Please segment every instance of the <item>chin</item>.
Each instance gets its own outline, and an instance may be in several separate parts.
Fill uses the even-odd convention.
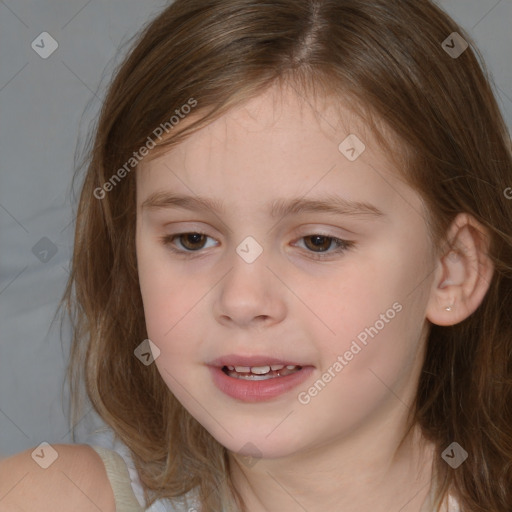
[[[233,437],[230,436],[220,427],[216,424],[213,430],[207,429],[214,438],[230,452],[236,455],[258,459],[264,458],[271,459],[285,457],[295,454],[300,449],[299,445],[290,442],[290,438],[284,431],[279,435],[273,435],[266,437],[268,433],[275,427],[265,428],[258,428],[255,432],[245,429],[238,430],[231,428],[229,431]]]

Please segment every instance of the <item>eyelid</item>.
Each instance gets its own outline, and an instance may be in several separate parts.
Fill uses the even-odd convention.
[[[342,238],[345,236],[352,237],[356,234],[344,228],[337,226],[328,226],[324,225],[320,226],[317,224],[310,224],[312,223],[302,225],[295,230],[296,231],[302,233],[303,231],[306,235],[303,234],[299,236],[314,235],[312,234],[335,238]],[[333,232],[337,229],[338,233]]]
[[[345,228],[341,228],[337,226],[327,227],[319,227],[315,224],[304,224],[293,230],[296,236],[295,241],[300,238],[307,236],[317,235],[344,240],[347,235],[349,239],[356,235],[356,234],[350,231]],[[195,222],[171,222],[163,225],[163,227],[169,226],[175,224],[180,224],[180,229],[174,233],[167,233],[167,235],[178,235],[195,233],[202,234],[211,238],[215,238],[215,237],[206,233],[204,228],[198,226],[201,222],[193,223]],[[332,232],[332,229],[342,230],[342,233],[338,234]],[[208,228],[218,233],[216,229],[208,225]],[[186,226],[181,227],[182,223]],[[304,233],[299,235],[296,233]]]
[[[311,223],[307,224],[303,224],[298,227],[293,229],[293,233],[305,231],[306,235],[300,235],[303,236],[315,234],[334,238],[353,237],[358,234],[350,230],[345,227],[341,228],[340,226],[331,226],[324,224],[320,226],[316,223]],[[204,232],[204,229],[211,230],[217,233],[221,233],[216,229],[206,222],[207,228],[204,228],[205,223],[200,221],[172,221],[162,225],[163,228],[177,224],[179,224],[181,230],[176,234],[193,233],[200,233],[211,236]],[[334,234],[332,230],[342,231],[338,234]],[[274,227],[270,232],[276,231]]]

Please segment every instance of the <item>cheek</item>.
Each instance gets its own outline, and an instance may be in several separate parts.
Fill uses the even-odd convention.
[[[420,359],[418,355],[419,342],[407,334],[406,307],[381,310],[388,322],[371,320],[363,321],[363,329],[353,321],[349,329],[358,334],[354,336],[340,334],[336,343],[324,344],[320,349],[323,353],[322,364],[315,381],[310,383],[310,387],[297,391],[305,393],[297,397],[301,404],[310,404],[305,406],[318,421],[327,424],[335,424],[334,431],[355,429],[367,417],[377,411],[390,410],[400,402],[407,403],[414,386],[414,374]]]
[[[336,383],[332,387],[341,398],[357,408],[364,408],[371,402],[389,393],[387,386],[392,389],[411,375],[419,361],[426,294],[428,283],[421,284],[422,253],[413,254],[404,250],[404,245],[382,243],[378,252],[363,257],[344,272],[340,273],[334,284],[330,283],[326,294],[317,294],[318,312],[332,332],[318,330],[318,338],[321,342],[322,368],[326,379]]]
[[[193,292],[184,272],[180,272],[175,265],[171,267],[166,259],[165,251],[143,238],[137,242],[137,255],[139,282],[144,309],[147,330],[149,338],[154,341],[162,351],[171,339],[180,321],[193,306],[194,302]]]
[[[144,307],[144,311],[148,333],[149,337],[161,338],[165,331],[170,328],[170,324],[171,318],[168,318],[169,323],[165,322],[168,313],[169,303],[174,295],[173,290],[168,288],[167,283],[167,276],[164,275],[155,255],[149,251],[142,249],[138,253],[138,265],[139,283]]]
[[[160,354],[155,363],[160,374],[167,386],[179,400],[185,400],[187,395],[181,396],[180,391],[183,386],[189,387],[187,369],[198,350],[194,341],[198,339],[194,332],[194,325],[191,321],[193,315],[189,314],[196,300],[190,297],[190,290],[186,292],[179,292],[183,289],[179,278],[171,279],[167,276],[163,277],[156,267],[148,267],[146,274],[147,279],[142,278],[141,288],[148,336],[159,348]]]
[[[394,319],[395,311],[392,306],[403,297],[403,279],[402,270],[397,270],[396,254],[384,246],[380,245],[378,250],[371,250],[362,251],[345,261],[334,274],[329,275],[322,279],[321,284],[305,283],[299,289],[305,303],[313,306],[314,311],[323,322],[325,328],[321,338],[327,338],[331,347],[335,346],[337,340],[351,340],[377,322],[381,323],[380,316],[390,309],[388,316]],[[335,348],[343,349],[343,345]]]

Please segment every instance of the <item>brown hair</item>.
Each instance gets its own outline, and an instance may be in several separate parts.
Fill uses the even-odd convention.
[[[472,39],[440,8],[428,0],[176,0],[145,28],[111,83],[99,118],[78,205],[72,270],[63,300],[75,326],[69,375],[73,399],[73,425],[79,416],[79,383],[84,377],[87,394],[97,412],[131,450],[149,504],[158,498],[179,496],[198,486],[203,512],[245,509],[231,482],[227,451],[176,400],[153,365],[143,366],[133,351],[147,336],[138,279],[135,248],[135,173],[126,169],[126,162],[170,119],[181,106],[197,101],[196,122],[171,128],[151,154],[167,150],[188,135],[277,82],[291,84],[304,96],[331,93],[344,101],[367,122],[384,148],[391,150],[392,140],[379,129],[379,122],[399,143],[400,174],[423,198],[429,214],[428,222],[434,249],[441,255],[447,230],[457,213],[468,212],[490,232],[489,254],[496,269],[489,289],[479,308],[464,321],[449,327],[430,325],[424,364],[411,419],[437,447],[434,466],[439,502],[448,489],[453,489],[463,510],[505,512],[512,510],[512,381],[511,377],[512,331],[512,203],[503,192],[512,185],[510,137],[491,88],[485,64]],[[446,465],[440,453],[455,440],[470,454],[457,470]],[[471,45],[457,58],[446,52],[441,43],[456,31]],[[126,173],[98,199],[99,191],[124,164]]]

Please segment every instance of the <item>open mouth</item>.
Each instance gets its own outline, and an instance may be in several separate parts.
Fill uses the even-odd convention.
[[[311,377],[315,368],[309,365],[303,366],[291,361],[276,361],[271,358],[255,357],[256,361],[243,361],[244,357],[233,356],[214,361],[209,366],[213,382],[217,388],[229,397],[248,403],[255,402],[260,402],[273,399],[285,394]]]
[[[300,371],[303,367],[296,365],[267,365],[263,366],[255,366],[251,367],[245,366],[223,366],[222,371],[230,377],[246,380],[251,380],[255,381],[272,379],[280,377],[284,377]]]

